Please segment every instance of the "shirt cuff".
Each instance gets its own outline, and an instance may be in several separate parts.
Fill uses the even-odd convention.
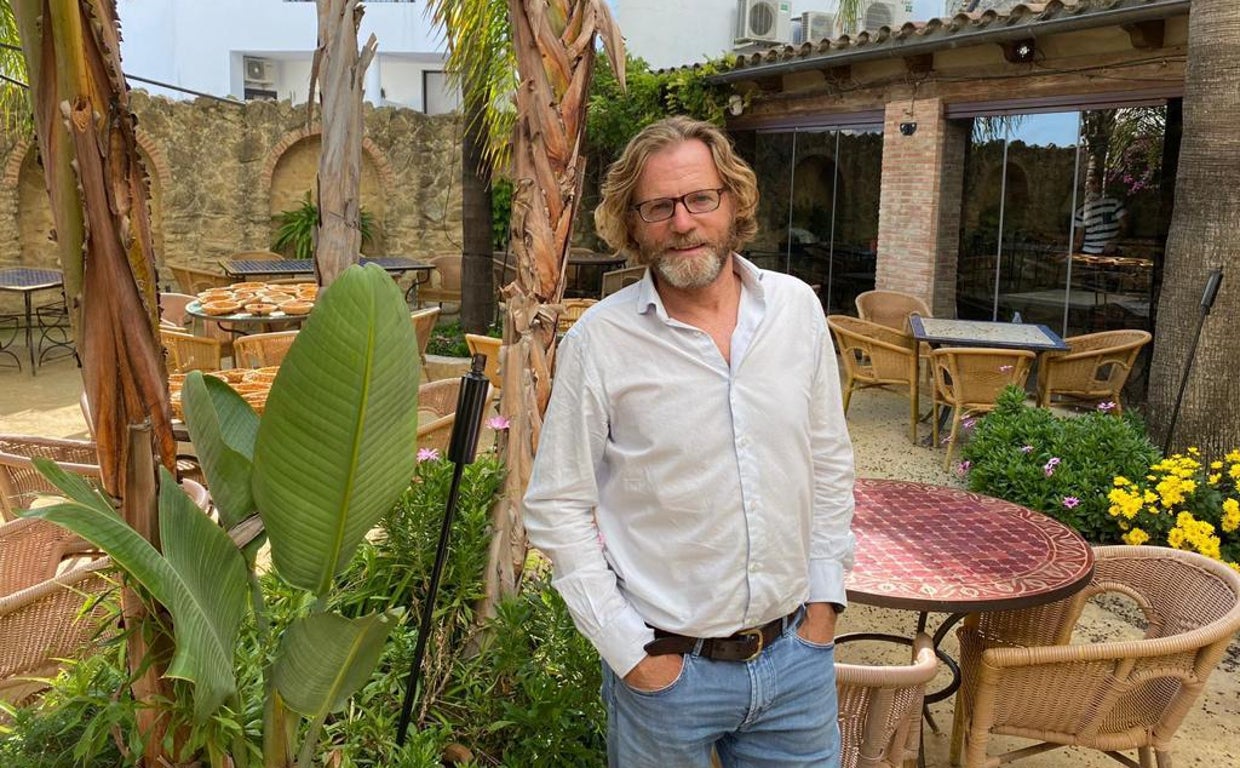
[[[838,612],[843,610],[848,604],[844,583],[845,577],[845,571],[841,562],[834,560],[820,560],[810,560],[809,587],[809,594],[806,602],[812,602],[831,603],[841,607]]]
[[[602,628],[597,637],[590,638],[602,658],[621,679],[647,655],[643,647],[654,639],[654,631],[644,623],[635,611],[630,610],[619,616],[616,621]]]

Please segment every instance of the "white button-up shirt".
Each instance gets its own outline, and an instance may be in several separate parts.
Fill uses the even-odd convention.
[[[559,348],[554,386],[524,504],[529,540],[553,560],[554,580],[577,626],[621,677],[641,660],[655,628],[696,637],[723,637],[786,615],[804,601],[845,603],[844,575],[852,566],[853,455],[843,415],[837,365],[821,305],[807,285],[787,275],[765,271],[734,254],[733,266],[743,282],[729,365],[708,334],[668,316],[650,276],[594,305],[572,326]]]

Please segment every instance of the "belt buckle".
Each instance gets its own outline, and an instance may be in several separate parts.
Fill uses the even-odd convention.
[[[758,657],[764,648],[765,642],[762,628],[754,628],[742,630],[737,633],[740,636],[751,636],[757,639],[757,647],[752,654],[741,660],[747,663]]]

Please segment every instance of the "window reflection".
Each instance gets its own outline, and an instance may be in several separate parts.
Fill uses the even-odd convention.
[[[745,255],[763,267],[791,273],[815,287],[828,312],[855,313],[854,300],[857,294],[874,288],[875,258],[881,178],[882,136],[880,126],[857,129],[821,128],[759,134],[755,139],[754,166],[760,186],[759,234]]]
[[[1161,254],[1166,232],[1160,223],[1160,169],[1166,110],[1162,106],[975,119],[966,163],[957,290],[959,317],[1043,323],[1065,335],[1119,328],[1148,328],[1153,259]]]

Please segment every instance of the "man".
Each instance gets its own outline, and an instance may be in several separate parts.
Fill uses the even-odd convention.
[[[650,126],[637,135],[606,176],[596,222],[605,240],[650,266],[642,280],[592,306],[567,333],[558,354],[555,383],[525,503],[528,536],[555,564],[555,583],[583,634],[597,647],[604,662],[603,694],[608,712],[608,757],[611,768],[708,768],[714,749],[725,767],[839,765],[833,658],[834,620],[845,604],[844,575],[852,565],[853,458],[842,412],[837,366],[821,307],[810,287],[791,277],[758,269],[734,252],[756,233],[757,181],[718,128],[678,116]]]
[[[1091,174],[1088,181],[1086,195],[1083,205],[1076,213],[1074,219],[1074,251],[1092,255],[1114,255],[1117,251],[1117,241],[1124,229],[1127,217],[1127,211],[1118,199],[1105,195],[1099,177]]]

